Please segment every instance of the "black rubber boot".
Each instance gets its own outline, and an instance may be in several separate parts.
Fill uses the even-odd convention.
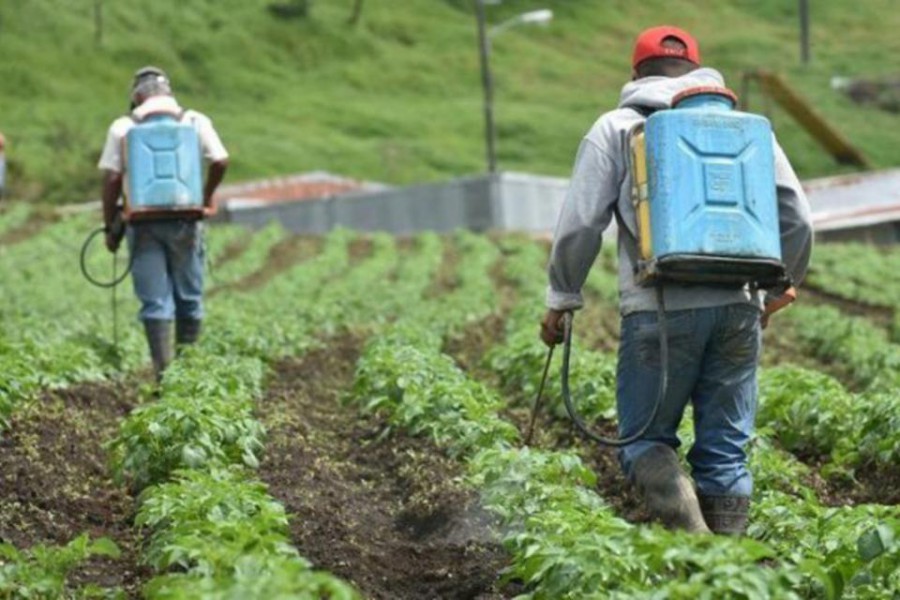
[[[700,496],[700,504],[702,513],[707,524],[714,533],[719,534],[739,536],[745,534],[748,526],[750,501],[749,497],[731,496]]]
[[[148,342],[157,382],[161,381],[163,372],[173,359],[172,334],[172,322],[168,320],[149,319],[144,321],[145,331]]]
[[[176,340],[176,349],[179,349],[185,345],[196,343],[198,341],[201,331],[201,327],[202,321],[198,319],[177,319],[175,324]]]
[[[710,533],[704,520],[692,481],[683,470],[676,452],[670,446],[659,444],[642,453],[634,463],[632,478],[652,517],[661,522],[667,529],[677,529],[697,533]]]

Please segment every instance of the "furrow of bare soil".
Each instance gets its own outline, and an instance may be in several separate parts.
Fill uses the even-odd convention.
[[[891,307],[867,303],[848,299],[838,294],[831,292],[824,288],[805,282],[800,291],[801,299],[806,298],[813,303],[833,306],[842,312],[850,315],[867,318],[880,327],[888,329],[892,326],[895,309]]]
[[[357,237],[351,241],[348,251],[349,258],[352,265],[368,257],[372,254],[373,246],[373,242],[371,238],[367,237]]]
[[[770,321],[763,335],[761,367],[772,367],[789,364],[821,372],[832,376],[839,380],[847,389],[857,390],[859,386],[853,380],[847,367],[834,361],[818,359],[809,352],[795,331],[791,323],[780,320],[776,314]]]
[[[24,223],[0,234],[0,246],[7,246],[16,244],[38,234],[46,227],[60,220],[60,216],[52,212],[40,210],[33,210]]]
[[[804,479],[803,483],[814,490],[822,503],[828,506],[842,506],[862,504],[871,504],[894,505],[900,504],[900,470],[891,466],[867,464],[856,469],[852,476],[848,473],[829,476],[823,475],[827,462],[827,457],[795,454],[799,460],[811,468],[811,475]]]
[[[45,392],[38,404],[14,416],[11,426],[0,439],[0,539],[22,549],[38,544],[63,545],[82,533],[112,539],[123,552],[119,559],[93,559],[73,573],[69,580],[73,587],[90,584],[106,587],[120,586],[130,598],[138,598],[141,585],[152,575],[147,569],[137,564],[139,539],[132,524],[135,510],[134,501],[125,488],[114,483],[107,467],[107,454],[102,445],[117,433],[120,422],[137,403],[137,381],[131,380],[127,383],[82,384],[63,390]]]
[[[235,282],[216,287],[206,295],[213,297],[221,293],[238,290],[245,291],[261,287],[283,272],[300,262],[316,256],[321,250],[323,243],[323,238],[315,236],[295,235],[285,238],[272,246],[269,251],[265,264],[262,268]]]
[[[244,235],[230,242],[221,253],[217,259],[213,264],[213,269],[221,266],[241,256],[250,244],[251,236],[248,232],[248,235]]]
[[[424,300],[430,300],[452,291],[459,285],[458,274],[458,266],[460,258],[459,249],[453,238],[449,236],[442,236],[442,243],[443,251],[441,264],[434,279],[424,294]]]
[[[302,358],[278,363],[265,399],[259,405],[259,415],[270,432],[260,474],[274,496],[284,504],[291,518],[291,532],[299,551],[318,568],[329,571],[355,584],[368,599],[491,599],[512,597],[513,591],[496,589],[498,574],[505,565],[505,555],[492,534],[489,518],[479,507],[477,497],[459,483],[462,467],[426,440],[409,437],[396,430],[385,436],[386,422],[375,417],[362,417],[354,407],[341,405],[340,397],[350,389],[362,344],[362,339],[346,334]]]

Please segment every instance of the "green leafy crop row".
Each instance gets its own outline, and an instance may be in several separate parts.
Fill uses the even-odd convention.
[[[0,369],[5,375],[0,381],[0,429],[4,428],[14,409],[24,401],[33,400],[42,389],[64,387],[72,383],[112,378],[141,366],[146,358],[145,341],[135,319],[137,304],[129,289],[130,280],[126,280],[117,291],[114,309],[109,290],[92,287],[81,275],[78,263],[82,240],[98,225],[99,215],[85,214],[65,218],[57,222],[48,222],[40,232],[15,244],[0,247],[0,348]],[[86,256],[89,270],[96,278],[107,279],[112,277],[113,259],[102,248],[102,239],[98,236]],[[246,230],[236,227],[221,227],[214,230],[211,247],[223,250],[228,240],[238,235],[246,235]],[[24,220],[27,211],[17,205],[11,212],[0,214],[0,228]],[[114,310],[118,311],[118,345],[113,344]],[[117,259],[118,274],[126,268],[126,259],[121,256]]]
[[[808,278],[810,284],[829,293],[857,302],[896,309],[900,295],[900,279],[896,277],[897,266],[900,262],[900,251],[894,248],[860,243],[828,243],[817,245]]]
[[[836,447],[845,461],[877,460],[887,464],[897,464],[892,454],[896,441],[896,407],[883,396],[860,397],[849,394],[836,381],[826,376],[791,367],[763,372],[759,432],[750,445],[751,465],[757,489],[751,535],[766,542],[808,575],[807,584],[794,586],[809,598],[830,591],[833,598],[846,588],[845,596],[862,598],[891,589],[895,582],[887,577],[886,566],[897,563],[899,548],[886,533],[883,553],[860,553],[857,543],[881,532],[897,532],[896,511],[886,507],[826,508],[820,505],[814,494],[802,481],[809,478],[809,469],[774,444],[773,440],[799,453],[824,452]],[[488,357],[503,383],[523,389],[530,398],[538,386],[544,350],[534,342],[534,331],[540,309],[523,304],[507,321],[507,341],[495,347]],[[608,354],[576,348],[573,366],[573,391],[582,411],[594,418],[607,416],[600,408],[612,406],[616,382],[609,372],[615,359]],[[541,293],[539,272],[543,253],[526,243],[510,254],[506,265],[507,277],[517,284],[527,297]],[[545,404],[558,416],[565,418],[554,379],[558,372],[551,371]],[[680,435],[689,446],[690,424],[686,422]],[[795,525],[783,529],[779,523],[789,521]]]
[[[857,386],[886,391],[900,389],[900,344],[893,343],[889,340],[887,332],[861,317],[849,316],[830,306],[817,306],[799,305],[790,309],[785,316],[805,350],[821,360],[831,362],[838,371],[845,373]]]
[[[790,451],[809,456],[828,457],[831,469],[839,470],[849,467],[856,467],[874,463],[885,466],[900,466],[900,394],[897,387],[889,391],[871,391],[855,394],[846,391],[840,383],[830,376],[798,367],[784,366],[763,371],[761,378],[759,424],[770,426],[781,444]]]
[[[106,591],[94,585],[72,590],[66,583],[68,573],[91,558],[97,556],[117,557],[120,553],[118,547],[108,538],[91,540],[86,534],[82,534],[61,547],[37,545],[26,551],[18,550],[10,544],[0,542],[0,597],[15,599],[50,600],[64,600],[108,597]]]
[[[231,322],[230,315],[244,314],[244,319],[234,319],[231,327],[211,327],[201,343],[183,353],[167,371],[161,388],[159,401],[139,407],[123,423],[118,437],[110,445],[117,473],[142,491],[136,525],[149,532],[142,560],[161,574],[149,582],[144,591],[147,598],[233,598],[248,588],[247,568],[253,571],[252,586],[273,591],[273,597],[357,598],[351,587],[327,574],[315,573],[290,544],[285,511],[252,476],[263,448],[264,427],[252,416],[253,402],[260,396],[266,371],[264,360],[297,347],[309,347],[310,328],[293,330],[287,335],[265,343],[230,344],[265,318],[266,313],[246,312],[247,305],[257,300],[257,292],[217,306],[218,318]],[[296,266],[294,275],[314,284],[325,279],[336,265],[346,264],[348,236],[341,231],[326,242],[326,250],[312,261]],[[281,296],[282,314],[292,296]]]
[[[369,325],[375,310],[387,310],[387,315],[401,311],[410,295],[417,296],[425,289],[440,259],[440,239],[430,234],[414,240],[420,252],[399,257],[393,237],[376,235],[369,240],[369,254],[354,265],[347,250],[355,238],[343,230],[329,235],[319,255],[280,274],[261,289],[229,294],[214,305],[207,335],[195,351],[186,353],[166,372],[160,402],[134,412],[113,445],[121,472],[137,484],[156,483],[144,491],[136,523],[151,532],[143,559],[160,573],[175,568],[180,572],[158,576],[144,590],[149,598],[357,598],[356,591],[327,574],[314,572],[289,543],[284,508],[267,496],[264,485],[253,481],[249,469],[255,468],[262,445],[262,426],[251,417],[253,401],[260,394],[265,362],[287,355],[296,355],[318,343],[314,337],[357,324]],[[401,272],[407,277],[390,287],[384,283]]]

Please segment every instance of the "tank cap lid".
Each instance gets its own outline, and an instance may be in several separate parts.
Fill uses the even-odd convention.
[[[682,101],[688,98],[700,95],[712,94],[722,96],[731,100],[733,106],[737,105],[738,97],[733,91],[727,88],[719,86],[699,86],[687,89],[675,95],[672,101],[672,106],[675,107]]]

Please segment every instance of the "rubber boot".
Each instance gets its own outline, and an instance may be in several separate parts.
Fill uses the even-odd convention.
[[[161,381],[163,373],[173,358],[172,337],[171,328],[172,322],[168,320],[149,319],[144,321],[145,331],[148,342],[156,379],[158,383]]]
[[[732,496],[704,496],[700,496],[700,504],[703,516],[710,529],[717,534],[740,536],[746,533],[749,517],[749,506],[750,502],[748,497]]]
[[[201,327],[202,321],[198,319],[177,319],[175,323],[176,347],[178,353],[183,346],[196,343],[199,338],[201,331]]]
[[[676,452],[668,445],[660,444],[654,446],[639,456],[634,464],[632,476],[635,484],[653,518],[659,520],[667,529],[678,529],[698,533],[709,533],[710,531],[703,518],[698,499],[691,480],[683,470]]]

